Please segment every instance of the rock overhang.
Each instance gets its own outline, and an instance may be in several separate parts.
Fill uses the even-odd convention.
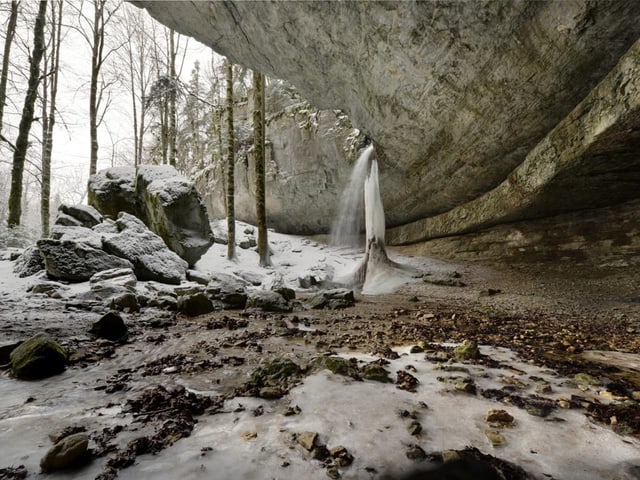
[[[131,2],[148,10],[157,20],[204,43],[236,62],[292,82],[319,107],[347,110],[354,125],[373,138],[381,151],[381,185],[389,227],[442,214],[478,200],[507,180],[537,144],[584,99],[640,37],[640,12],[633,1],[605,2],[576,1],[566,2],[159,2],[140,0]],[[578,199],[593,190],[594,182],[573,182],[571,168],[564,173],[565,190]],[[537,215],[554,214],[553,196],[545,197],[545,189],[539,189]],[[601,148],[603,158],[627,150],[624,138],[616,137],[617,148]],[[612,201],[639,194],[634,182],[621,183],[627,194],[612,197]],[[517,208],[504,218],[520,219]]]

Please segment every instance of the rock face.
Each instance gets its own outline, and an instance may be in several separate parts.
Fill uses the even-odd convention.
[[[637,54],[632,54],[601,102],[596,95],[576,111],[576,106],[599,84],[640,37],[640,13],[634,0],[611,2],[413,2],[161,2],[134,0],[163,23],[206,44],[233,61],[291,82],[319,108],[344,108],[353,123],[376,142],[381,171],[380,179],[388,226],[399,226],[457,209],[435,226],[419,224],[409,233],[393,232],[399,243],[478,229],[489,224],[550,215],[571,209],[607,205],[640,195],[636,150],[639,117],[635,113]]]
[[[205,253],[213,242],[213,238],[206,210],[193,183],[181,175],[171,166],[139,166],[137,171],[132,167],[121,167],[104,170],[92,176],[89,181],[89,203],[102,213],[115,218],[121,212],[126,212],[142,220],[152,232],[160,236],[171,250],[192,265]]]

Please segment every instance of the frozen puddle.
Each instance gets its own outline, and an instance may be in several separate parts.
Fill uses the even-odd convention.
[[[640,444],[637,439],[616,434],[610,429],[591,422],[581,409],[556,409],[544,418],[532,415],[520,408],[456,390],[454,383],[461,379],[472,378],[478,390],[521,384],[516,393],[523,396],[533,394],[536,382],[546,380],[553,391],[542,396],[552,399],[570,398],[575,395],[591,399],[599,398],[598,387],[576,388],[575,384],[547,370],[521,361],[508,349],[481,347],[482,353],[504,365],[495,368],[459,363],[442,364],[426,360],[424,353],[408,354],[409,349],[396,349],[400,356],[385,366],[393,380],[399,370],[409,371],[418,381],[415,393],[400,389],[394,384],[355,380],[323,370],[307,377],[282,400],[237,397],[227,401],[221,414],[200,416],[192,434],[156,455],[140,455],[133,466],[119,471],[119,479],[153,478],[159,480],[215,478],[234,479],[327,479],[327,469],[296,441],[296,435],[306,431],[318,433],[317,442],[331,449],[343,445],[353,457],[353,464],[340,469],[341,479],[383,478],[430,466],[428,462],[411,460],[405,455],[410,446],[419,445],[427,454],[472,446],[487,454],[515,463],[537,478],[571,480],[638,478],[629,473],[640,461]],[[75,423],[85,424],[89,432],[118,424],[131,426],[132,416],[122,414],[117,402],[124,401],[125,394],[106,397],[93,390],[95,374],[87,370],[66,372],[49,380],[37,382],[18,382],[4,376],[0,378],[3,395],[0,405],[0,467],[25,465],[32,478],[95,478],[105,461],[103,457],[76,471],[46,475],[38,472],[38,462],[51,444],[47,436]],[[484,420],[489,409],[504,409],[516,419],[511,427],[493,428]],[[485,433],[488,429],[497,430],[507,442],[503,446],[493,447]],[[143,427],[122,433],[116,442],[120,447],[133,437],[143,434]],[[363,364],[376,360],[374,356],[345,354]],[[414,420],[420,423],[422,430],[417,436],[410,433],[409,428]],[[299,413],[286,416],[287,407],[299,407]],[[103,408],[105,400],[115,402],[115,407]],[[30,395],[41,401],[23,403]],[[135,396],[141,389],[137,388],[126,396]]]

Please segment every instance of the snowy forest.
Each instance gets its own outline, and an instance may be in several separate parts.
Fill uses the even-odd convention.
[[[144,11],[121,1],[71,1],[55,0],[39,3],[16,0],[0,4],[4,48],[0,89],[0,245],[21,246],[41,236],[46,236],[60,203],[79,204],[86,201],[86,184],[88,176],[106,167],[147,164],[166,164],[174,166],[180,173],[206,184],[208,172],[227,161],[229,152],[236,153],[253,148],[253,130],[245,123],[233,122],[233,108],[247,112],[257,76],[242,66],[234,65],[208,48],[156,22]],[[301,99],[291,86],[280,80],[267,79],[267,115],[295,103],[311,111],[312,107]],[[229,122],[234,125],[231,137]]]

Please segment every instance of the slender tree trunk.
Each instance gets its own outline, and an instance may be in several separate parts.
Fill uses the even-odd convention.
[[[46,75],[44,80],[43,111],[43,141],[42,164],[41,197],[41,215],[42,237],[48,237],[50,228],[50,201],[51,179],[51,162],[53,143],[53,130],[55,123],[55,114],[59,72],[59,61],[61,38],[62,10],[63,4],[62,0],[54,0],[51,5],[52,18],[51,25],[51,78],[49,86],[47,86]],[[47,113],[46,103],[47,93],[48,88],[50,91],[48,98],[49,104]],[[59,7],[56,13],[56,5]]]
[[[12,0],[11,5],[11,11],[5,40],[1,74],[0,75],[0,133],[3,125],[3,114],[6,101],[6,90],[8,78],[8,73],[10,56],[10,52],[16,28],[19,2],[15,0]]]
[[[227,168],[226,202],[228,239],[227,252],[227,258],[231,259],[235,258],[235,220],[234,197],[235,193],[234,184],[234,164],[235,160],[234,143],[233,98],[233,75],[231,62],[227,59],[226,90],[227,124],[227,160],[226,164]]]
[[[135,74],[134,70],[133,47],[132,39],[129,37],[127,46],[129,62],[129,69],[132,106],[133,118],[134,148],[134,167],[138,166],[140,162],[140,159],[138,155],[138,121],[137,104],[135,90]]]
[[[22,209],[22,186],[24,167],[28,146],[29,134],[34,115],[34,108],[40,77],[40,64],[44,50],[44,28],[47,4],[47,0],[41,0],[34,28],[34,46],[31,56],[29,81],[21,119],[13,156],[13,160],[9,206],[8,227],[12,228],[20,224]]]
[[[255,194],[256,200],[256,211],[258,234],[258,238],[257,242],[260,266],[265,267],[270,265],[267,229],[265,199],[265,120],[264,75],[258,72],[254,71],[253,75],[254,85],[254,110],[253,114],[254,134],[254,143],[256,186]]]
[[[94,6],[94,22],[93,26],[91,76],[90,85],[90,95],[89,116],[90,123],[89,127],[90,131],[90,175],[96,174],[97,169],[98,152],[99,148],[97,129],[98,127],[98,84],[100,71],[103,59],[102,57],[104,38],[104,8],[106,0],[93,0]]]
[[[176,111],[176,68],[175,63],[177,52],[174,37],[174,30],[170,28],[169,43],[169,75],[173,83],[169,92],[168,111],[168,115],[169,157],[169,164],[176,167],[177,148]]]

